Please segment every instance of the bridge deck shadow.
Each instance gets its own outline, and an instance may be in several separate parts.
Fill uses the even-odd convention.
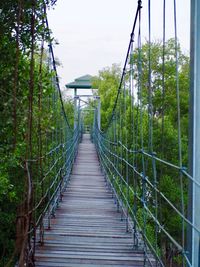
[[[36,267],[51,267],[97,266],[114,266],[118,267],[123,266],[136,266],[134,267],[144,266],[144,252],[133,249],[132,233],[126,231],[126,226],[125,222],[121,220],[121,215],[117,210],[112,197],[112,194],[106,185],[104,177],[101,171],[100,166],[95,147],[91,142],[88,134],[84,134],[82,143],[79,146],[78,153],[67,189],[63,196],[63,200],[56,212],[56,217],[52,219],[50,231],[47,228],[47,222],[45,226],[45,239],[43,247],[37,244],[36,249]],[[152,258],[153,266],[155,262]]]

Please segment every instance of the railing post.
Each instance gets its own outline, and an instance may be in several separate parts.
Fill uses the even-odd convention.
[[[77,90],[75,87],[74,92],[74,131],[76,129],[77,123]]]
[[[200,229],[200,188],[195,182],[200,183],[200,120],[199,116],[200,112],[200,29],[200,0],[191,0],[191,65],[190,82],[191,80],[190,89],[190,141],[190,175],[194,178],[194,182],[190,182],[189,209],[189,218],[193,224],[196,228]],[[188,237],[190,259],[193,267],[200,267],[199,252],[200,248],[199,244],[200,240],[199,232],[192,227],[188,232]]]
[[[40,233],[39,231],[40,235],[40,245],[43,246],[44,244],[44,221],[43,223],[44,218],[42,217],[40,225]]]
[[[97,106],[97,117],[98,127],[100,131],[101,125],[101,100],[99,96],[97,96],[98,105]]]

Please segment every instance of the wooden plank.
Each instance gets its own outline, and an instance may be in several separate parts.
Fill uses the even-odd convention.
[[[89,135],[83,135],[83,141],[79,146],[79,150],[67,190],[63,195],[63,200],[56,212],[56,217],[51,220],[51,230],[48,229],[48,222],[46,217],[44,221],[45,231],[45,242],[42,247],[37,242],[36,249],[36,266],[41,267],[76,267],[80,266],[84,267],[113,266],[117,267],[122,266],[127,266],[139,267],[143,266],[144,262],[143,252],[134,250],[132,244],[132,233],[126,231],[125,221],[121,220],[121,214],[117,212],[115,204],[111,193],[107,187],[103,176],[101,170],[95,148],[89,139]],[[155,259],[151,258],[153,267],[155,264]],[[39,229],[36,236],[39,237]]]

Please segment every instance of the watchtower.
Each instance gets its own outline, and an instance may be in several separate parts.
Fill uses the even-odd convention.
[[[97,113],[98,125],[100,129],[100,123],[101,119],[100,112],[100,105],[101,107],[100,101],[100,97],[98,96],[91,95],[87,94],[83,95],[78,95],[77,93],[78,91],[76,90],[81,89],[85,90],[88,89],[95,89],[93,88],[92,87],[92,78],[94,78],[90,75],[88,74],[86,75],[85,75],[75,79],[74,82],[73,82],[66,84],[66,88],[75,90],[74,91],[74,129],[75,129],[77,125],[78,115],[78,110],[80,107],[81,96],[82,97],[88,97],[86,98],[94,97],[98,102],[97,109]],[[79,106],[77,106],[77,102],[79,99]]]

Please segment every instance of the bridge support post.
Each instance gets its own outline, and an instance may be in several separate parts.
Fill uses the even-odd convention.
[[[76,129],[77,123],[77,90],[78,89],[74,88],[74,131]]]
[[[189,219],[197,229],[200,229],[200,187],[194,182],[200,183],[200,30],[200,0],[191,0],[191,70],[190,99],[190,164],[190,173],[194,180],[195,181],[190,181],[189,209]],[[200,235],[198,231],[193,228],[189,227],[188,232],[188,245],[190,257],[191,265],[194,267],[200,267]]]
[[[78,102],[79,100],[78,105],[78,115],[77,113],[78,117],[78,121],[79,129],[79,133],[80,133],[82,129],[80,128],[82,127],[81,122],[81,106],[80,102],[81,100],[79,96],[78,98]]]
[[[101,125],[101,103],[100,96],[98,96],[96,97],[98,102],[97,107],[97,117],[98,127],[100,131]]]

